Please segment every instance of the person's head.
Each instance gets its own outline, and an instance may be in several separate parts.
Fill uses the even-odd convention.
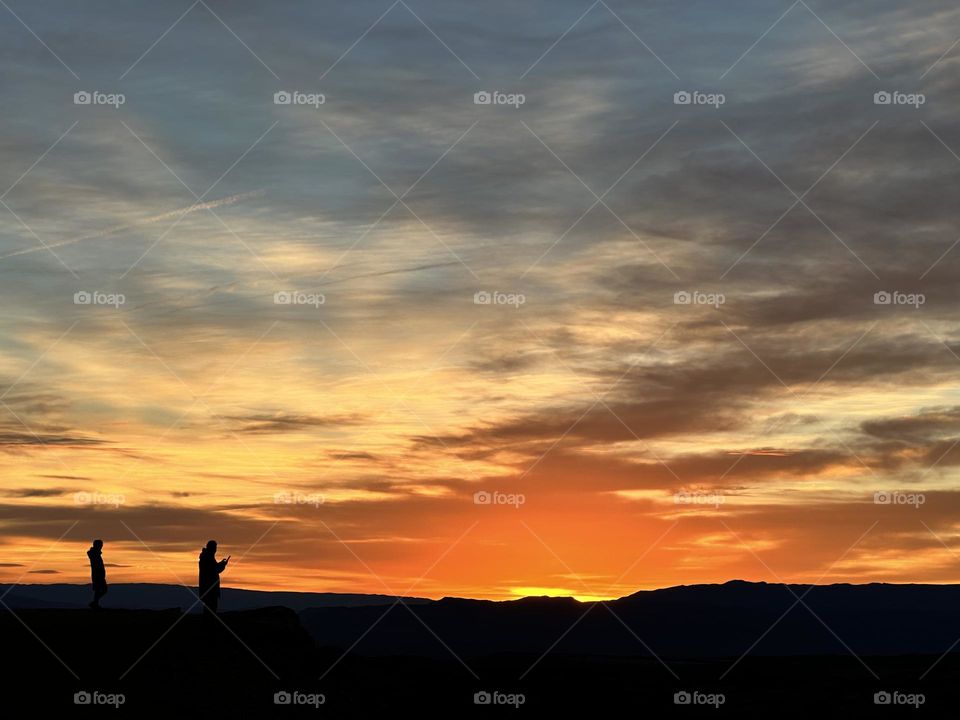
[[[206,550],[210,552],[215,553],[217,549],[217,542],[214,540],[209,540],[206,546]]]
[[[94,540],[93,541],[93,548],[97,550],[98,550],[102,549],[103,545],[103,541],[100,539],[96,539]]]

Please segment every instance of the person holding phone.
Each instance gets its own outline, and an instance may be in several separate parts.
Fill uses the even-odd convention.
[[[220,595],[220,575],[225,569],[231,556],[217,562],[216,558],[217,542],[211,539],[202,550],[199,556],[199,596],[204,608],[204,616],[211,617],[217,612]]]

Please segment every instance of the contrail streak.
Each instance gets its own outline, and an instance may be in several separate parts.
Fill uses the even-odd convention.
[[[46,251],[51,248],[57,248],[83,241],[99,239],[127,230],[165,220],[172,219],[197,211],[211,209],[227,205],[231,205],[241,200],[262,194],[263,189],[250,192],[237,194],[226,197],[197,204],[149,217],[133,222],[115,226],[90,234],[80,236],[54,243],[48,243],[44,246],[32,247],[1,255],[0,260],[36,252]]]

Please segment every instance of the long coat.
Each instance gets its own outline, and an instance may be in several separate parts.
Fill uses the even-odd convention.
[[[98,589],[106,587],[105,568],[101,552],[92,547],[86,552],[90,562],[91,572],[91,576],[93,587]]]
[[[204,548],[199,555],[199,594],[202,600],[219,598],[220,594],[220,583],[219,576],[226,567],[226,560],[217,561],[215,557],[215,553]]]

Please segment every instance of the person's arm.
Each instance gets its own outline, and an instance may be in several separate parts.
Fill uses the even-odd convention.
[[[228,558],[221,560],[217,565],[217,570],[218,574],[224,571],[229,560],[230,556]]]

